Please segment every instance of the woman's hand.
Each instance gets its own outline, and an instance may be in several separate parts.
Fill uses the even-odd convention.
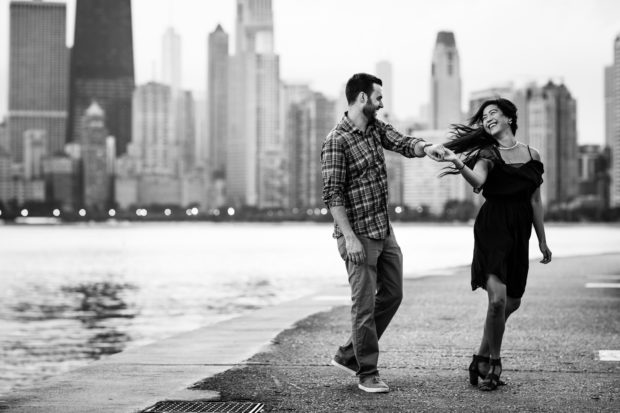
[[[540,242],[539,245],[540,250],[543,254],[543,258],[540,262],[544,264],[551,262],[552,258],[552,253],[545,242]]]
[[[438,161],[443,162],[453,162],[453,163],[458,160],[458,156],[452,151],[446,147],[442,147],[443,149],[443,157]]]

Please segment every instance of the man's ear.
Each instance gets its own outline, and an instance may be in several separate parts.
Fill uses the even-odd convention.
[[[361,104],[365,104],[367,97],[366,93],[362,91],[358,95],[358,100]]]

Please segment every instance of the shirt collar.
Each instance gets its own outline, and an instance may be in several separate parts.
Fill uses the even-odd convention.
[[[356,131],[363,135],[362,131],[358,129],[352,121],[348,117],[348,111],[345,111],[342,119],[340,123],[341,126],[345,132],[347,132],[352,133]],[[374,127],[376,122],[373,118],[372,120],[370,120],[367,126],[367,131],[368,133],[369,129]]]
[[[348,117],[348,111],[345,111],[340,123],[340,125],[345,132],[347,132],[351,133],[355,131],[359,131],[359,130]]]

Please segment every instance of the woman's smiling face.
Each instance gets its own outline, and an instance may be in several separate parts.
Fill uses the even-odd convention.
[[[510,129],[510,118],[506,117],[496,104],[489,104],[483,111],[482,120],[482,124],[486,132],[492,136],[496,136],[506,129]]]

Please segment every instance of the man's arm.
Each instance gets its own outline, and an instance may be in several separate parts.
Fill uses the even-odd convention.
[[[336,224],[342,232],[345,240],[347,259],[356,264],[360,264],[365,261],[365,252],[363,246],[355,234],[349,222],[344,204],[344,191],[346,180],[346,157],[341,142],[332,135],[329,135],[323,145],[321,156],[321,169],[323,181],[323,190],[322,197],[324,202],[330,210]]]
[[[398,131],[390,124],[377,120],[377,125],[382,131],[382,146],[386,149],[402,154],[403,156],[411,158],[416,157],[423,157],[427,155],[434,160],[440,160],[443,155],[443,146],[434,144],[427,142],[420,138],[404,135]]]

